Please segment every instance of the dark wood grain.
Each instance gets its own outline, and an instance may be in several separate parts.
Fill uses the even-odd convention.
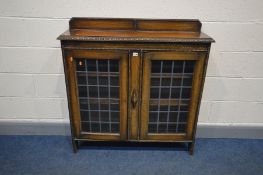
[[[179,31],[190,32],[194,32],[199,33],[201,29],[201,24],[199,20],[137,20],[137,23],[136,30],[153,31]]]
[[[129,103],[130,115],[130,124],[129,122],[130,130],[130,139],[135,140],[138,138],[139,118],[139,114],[140,88],[140,75],[141,65],[140,52],[136,51],[131,51],[130,56],[130,90],[129,92],[130,96],[130,100],[128,101],[132,101],[133,95],[135,95],[137,99],[135,106],[134,107],[132,103]],[[132,55],[135,53],[139,54],[136,56]]]
[[[81,29],[94,29],[99,30],[103,29],[110,30],[146,30],[153,31],[151,30],[160,31],[179,31],[196,32],[200,32],[201,28],[201,23],[199,20],[179,19],[151,19],[129,18],[90,18],[72,17],[69,23],[69,27],[72,32],[72,30]]]
[[[103,18],[72,18],[69,23],[69,30],[60,35],[58,38],[61,42],[67,92],[72,135],[72,143],[75,152],[79,141],[114,141],[137,142],[184,142],[189,144],[189,153],[192,154],[194,149],[196,128],[198,119],[198,115],[209,55],[210,45],[214,40],[207,35],[201,32],[202,23],[198,20],[163,19]],[[111,74],[114,78],[120,76],[120,92],[119,90],[120,102],[120,133],[104,133],[82,132],[80,125],[80,115],[78,97],[78,89],[76,85],[76,74],[74,58],[104,60],[120,60],[120,74]],[[149,109],[149,105],[154,106],[158,105],[158,99],[150,99],[150,86],[151,60],[173,60],[190,61],[192,60],[196,62],[194,70],[191,97],[189,103],[181,102],[182,106],[189,105],[189,110],[186,133],[148,133]],[[110,99],[103,99],[89,98],[91,104],[109,104],[118,104],[114,98]],[[179,101],[176,98],[169,101],[166,99],[160,99],[160,106],[175,105],[179,105]],[[99,76],[106,77],[109,75],[102,71]],[[89,72],[89,76],[98,76],[93,72]],[[168,78],[172,75],[168,73],[162,76]],[[136,103],[132,102],[134,99],[134,92],[136,92]],[[133,57],[133,53],[139,54]]]
[[[198,20],[176,20],[168,19],[170,20],[162,19],[129,19],[121,18],[123,19],[111,18],[72,18],[70,21],[69,30],[64,33],[57,38],[60,40],[68,40],[91,41],[112,41],[141,42],[203,42],[207,43],[215,41],[212,38],[201,32],[201,22]]]
[[[131,30],[134,28],[134,24],[133,20],[123,19],[108,19],[90,18],[72,18],[69,23],[69,27],[72,32],[72,30],[81,29],[93,29],[100,30],[104,29],[109,30]]]

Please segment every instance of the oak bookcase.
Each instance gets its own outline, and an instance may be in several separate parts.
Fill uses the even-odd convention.
[[[100,18],[70,18],[69,29],[58,37],[61,42],[69,108],[73,148],[76,153],[78,147],[78,143],[84,141],[109,141],[132,142],[183,142],[187,144],[189,153],[193,154],[196,127],[209,53],[211,43],[215,40],[201,32],[201,24],[199,20],[155,19],[134,19]]]

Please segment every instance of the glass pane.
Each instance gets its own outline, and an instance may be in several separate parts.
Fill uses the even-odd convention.
[[[186,124],[178,124],[177,127],[178,125],[177,130],[177,132],[180,133],[184,133],[186,130]]]
[[[165,86],[170,86],[171,84],[171,78],[169,77],[163,77],[162,80],[162,84],[160,85]],[[158,86],[159,86],[159,85],[158,84]]]
[[[100,104],[100,108],[101,110],[105,110],[108,111],[109,110],[109,106],[111,105],[105,104]]]
[[[150,93],[150,98],[158,98],[159,96],[158,97],[159,93],[159,88],[151,88]]]
[[[160,98],[169,98],[170,93],[169,92],[169,88],[161,88],[161,93]]]
[[[89,97],[92,97],[97,98],[98,96],[98,86],[90,86],[88,87],[89,91]],[[82,97],[81,94],[80,97]]]
[[[119,60],[107,60],[85,59],[79,58],[81,59],[75,59],[76,71],[76,76],[80,108],[81,126],[81,131],[86,132],[111,133],[119,133],[120,123],[120,116],[119,89]]]
[[[178,111],[179,108],[177,107],[180,105],[176,104],[171,104],[170,102],[170,111]]]
[[[181,82],[182,78],[180,77],[174,77],[172,81],[172,86],[178,86],[176,87],[181,86]]]
[[[192,76],[187,76],[184,78],[183,85],[184,86],[192,86]]]
[[[168,60],[170,61],[153,60],[151,63],[150,92],[149,107],[149,114],[148,133],[185,133],[187,124],[188,116],[189,112],[188,111],[191,95],[193,75],[194,71],[195,61],[178,61]]]
[[[160,104],[159,112],[160,111],[167,111],[169,107],[170,106],[163,104],[165,105]]]
[[[108,85],[108,80],[110,79],[106,76],[100,76],[99,79],[99,85]]]
[[[108,60],[98,60],[98,71],[101,72],[108,72],[108,63],[107,65]]]
[[[156,106],[154,101],[152,105],[151,104],[149,109],[151,111],[159,111],[159,109],[157,105]],[[151,101],[149,102],[151,103]],[[158,101],[157,100],[157,102],[158,102]]]
[[[167,126],[166,124],[159,124],[158,127],[158,133],[165,133],[167,129],[166,130]]]
[[[180,96],[181,88],[171,88],[171,98],[176,98],[176,99],[180,98]]]
[[[193,73],[194,71],[194,69],[195,61],[187,61],[186,60],[185,65],[184,73]]]
[[[87,111],[80,111],[81,115],[81,120],[84,121],[90,121],[89,116],[89,112]]]
[[[166,122],[167,120],[168,112],[159,112],[159,122]]]
[[[111,110],[118,111],[119,111],[119,103],[111,103],[110,106]]]
[[[96,71],[96,60],[84,60],[86,61],[86,65],[88,66],[84,67],[83,65],[83,70],[84,68],[85,72],[87,67],[87,71],[92,72]]]
[[[119,72],[119,61],[115,60],[111,60],[110,63],[110,72]]]
[[[148,128],[148,132],[151,133],[156,133],[157,129],[156,124],[153,124],[149,123]]]
[[[158,78],[153,77],[152,79],[151,77],[151,86],[159,86],[160,82],[160,78],[156,77]]]
[[[191,94],[191,88],[182,88],[182,91],[181,98],[185,98],[186,99],[190,98]]]
[[[101,132],[101,126],[99,122],[93,122],[92,121],[91,126],[90,130],[91,128],[91,132]]]
[[[99,111],[95,110],[97,111],[93,110],[95,111],[90,111],[90,121],[97,122],[101,120],[101,117],[99,115]]]
[[[177,129],[177,124],[173,124],[169,123],[168,125],[167,132],[170,133],[174,133],[178,132]]]
[[[151,70],[152,73],[159,73],[160,71],[160,61],[152,61]]]
[[[158,115],[157,114],[159,113],[155,112],[150,112],[149,115],[149,122],[153,122],[157,121],[157,117]]]
[[[110,113],[111,115],[111,119],[109,119],[113,122],[119,122],[120,117],[119,119],[119,117],[120,113],[118,112],[112,112]]]
[[[110,85],[113,86],[118,86],[119,84],[119,77],[117,76],[112,76],[108,78],[110,79]]]
[[[188,110],[189,106],[190,100],[181,100],[180,103],[180,110],[183,111],[188,111],[189,109]]]
[[[111,124],[111,132],[116,133],[120,132],[119,131],[119,124]]]
[[[90,122],[82,122],[81,125],[82,131],[89,132],[90,132],[91,124]]]
[[[102,123],[101,126],[101,132],[107,133],[110,132],[110,125],[107,123]]]
[[[80,85],[82,86],[78,86],[79,94],[79,96],[83,97],[87,96],[87,87],[85,86]]]
[[[90,101],[86,100],[88,104],[89,101],[90,110],[96,111],[96,109],[97,111],[99,107],[97,106],[99,106],[97,102],[98,101],[92,100],[88,100]]]
[[[170,112],[169,115],[169,122],[177,122],[178,114],[178,112]]]
[[[183,71],[183,65],[185,61],[173,61],[174,63],[173,73],[182,73]]]
[[[101,111],[101,121],[104,122],[109,122],[109,111]]]
[[[172,61],[162,61],[163,63],[162,72],[165,73],[171,73],[172,71]]]
[[[97,85],[97,77],[95,76],[89,76],[89,73],[88,75],[88,79],[87,77],[88,81],[88,85]]]
[[[101,99],[102,98],[107,98],[108,96],[108,87],[99,87],[99,91]]]
[[[179,117],[178,121],[181,123],[186,123],[188,118],[188,112],[187,111],[185,112],[180,112],[178,117]]]
[[[80,86],[81,85],[86,85],[87,84],[86,79],[86,73],[85,72],[83,73],[80,72],[77,76],[77,80]]]
[[[110,96],[113,98],[119,98],[119,87],[111,87],[110,90]]]

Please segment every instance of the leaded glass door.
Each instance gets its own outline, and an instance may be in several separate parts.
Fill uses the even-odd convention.
[[[195,111],[197,110],[198,92],[200,85],[200,78],[205,54],[199,53],[169,52],[149,52],[144,54],[143,63],[142,94],[141,123],[140,138],[147,140],[185,140],[191,138],[194,125],[195,115]]]
[[[67,52],[67,61],[69,68],[70,86],[71,95],[70,97],[72,105],[72,111],[74,127],[74,131],[78,138],[104,140],[125,140],[127,136],[127,102],[128,80],[128,52],[122,51],[110,51],[88,50],[72,50]]]

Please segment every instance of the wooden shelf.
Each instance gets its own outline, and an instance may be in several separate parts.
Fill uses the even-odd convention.
[[[107,73],[109,72],[103,72],[89,71],[88,72],[82,71],[77,71],[79,77],[80,76],[86,76],[86,75],[95,77],[97,76],[106,77],[110,76],[111,77],[119,77],[119,72],[113,72]]]
[[[150,101],[149,105],[158,105],[160,104],[162,106],[166,106],[170,104],[172,106],[176,106],[180,104],[182,106],[186,106],[190,104],[185,102],[185,101],[189,102],[191,100],[189,99],[181,99],[181,101],[178,99],[170,99],[172,100],[166,99],[150,99]]]

